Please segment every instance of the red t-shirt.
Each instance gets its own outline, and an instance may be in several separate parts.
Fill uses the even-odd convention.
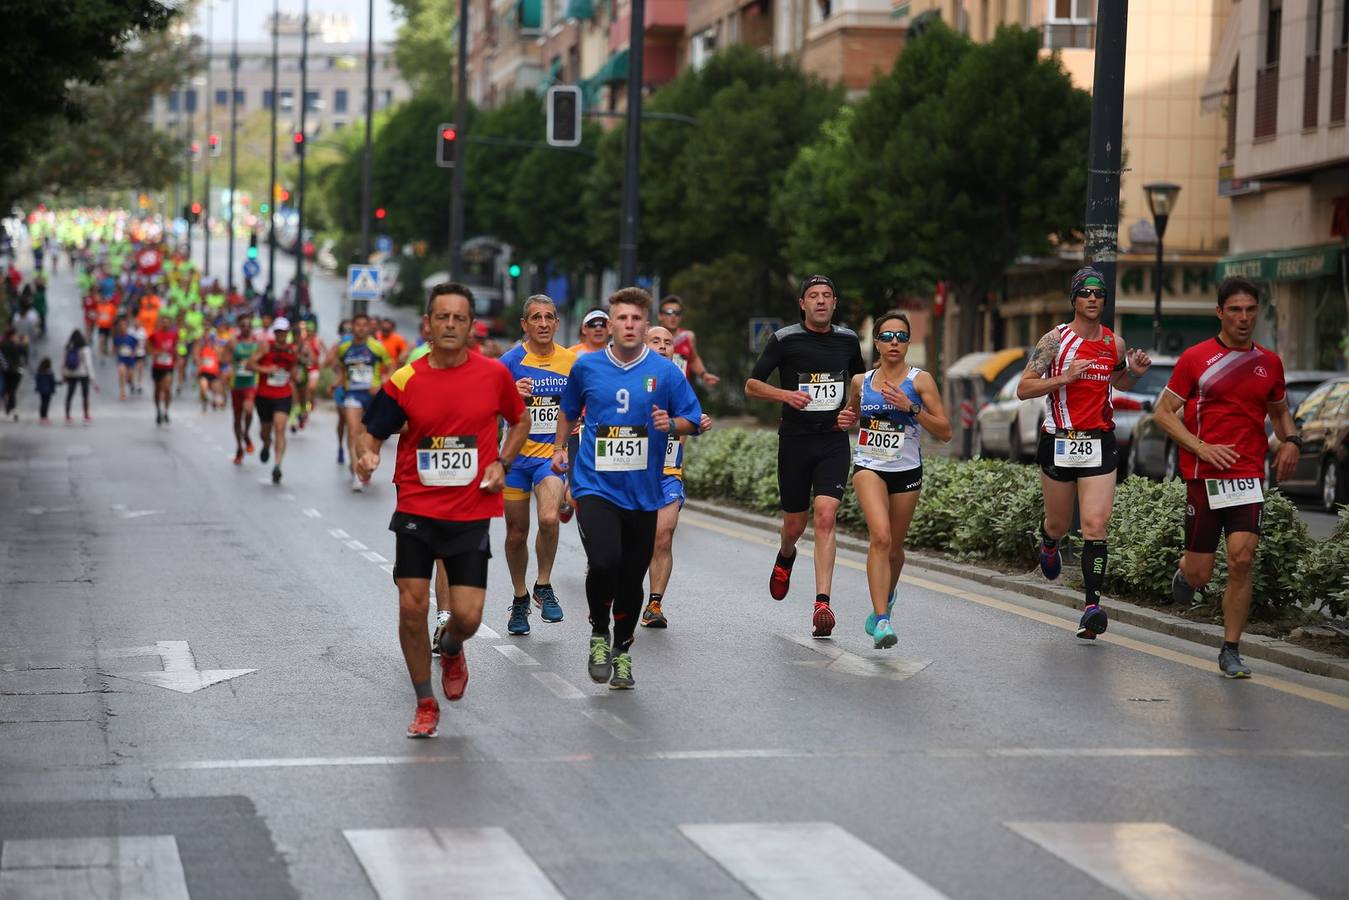
[[[1187,429],[1206,443],[1233,446],[1240,458],[1229,469],[1221,470],[1202,461],[1185,449],[1180,449],[1180,473],[1184,479],[1263,477],[1268,444],[1265,428],[1268,404],[1287,398],[1282,361],[1273,352],[1254,344],[1249,350],[1241,351],[1227,347],[1216,337],[1184,350],[1178,360],[1166,389],[1185,401],[1184,420]]]
[[[172,369],[176,362],[178,339],[177,331],[160,331],[156,330],[147,337],[147,352],[151,359],[152,368],[161,370]]]
[[[259,375],[257,397],[271,399],[282,399],[292,396],[292,377],[293,369],[297,362],[294,345],[272,343],[267,351],[258,360],[260,366],[278,366],[277,371]]]
[[[444,521],[471,521],[503,516],[503,496],[484,491],[479,486],[485,469],[498,458],[498,417],[514,425],[524,413],[524,403],[507,368],[496,360],[470,353],[462,365],[445,369],[431,368],[429,355],[399,369],[383,385],[365,420],[376,438],[396,433],[405,420],[408,429],[399,437],[393,481],[397,486],[397,511]],[[386,401],[392,400],[398,412],[392,412]],[[456,486],[444,483],[456,480],[465,482]],[[473,456],[477,465],[465,465]]]

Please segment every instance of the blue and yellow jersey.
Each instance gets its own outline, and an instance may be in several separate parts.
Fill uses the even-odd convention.
[[[368,337],[364,343],[357,343],[354,338],[347,338],[337,348],[337,359],[343,370],[345,389],[349,391],[376,391],[380,389],[385,376],[394,371],[394,361],[382,344],[373,337]]]
[[[539,356],[529,352],[523,342],[509,349],[500,359],[509,371],[513,379],[530,378],[532,382],[532,395],[525,399],[526,410],[531,420],[530,434],[521,451],[522,456],[534,458],[552,458],[560,408],[560,398],[567,385],[571,371],[577,357],[572,351],[559,345],[554,345],[552,353],[547,356]]]

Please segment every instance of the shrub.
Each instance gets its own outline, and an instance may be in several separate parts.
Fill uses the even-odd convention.
[[[1341,618],[1349,616],[1349,507],[1341,507],[1336,528],[1327,540],[1313,542],[1302,569],[1309,602],[1317,605],[1327,615]]]

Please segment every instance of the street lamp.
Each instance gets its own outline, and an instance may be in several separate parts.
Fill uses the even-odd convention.
[[[1153,182],[1144,185],[1149,208],[1152,215],[1156,237],[1156,267],[1154,283],[1155,290],[1153,326],[1153,352],[1161,352],[1161,317],[1163,270],[1163,238],[1169,218],[1175,206],[1180,189],[1180,185],[1168,182]]]

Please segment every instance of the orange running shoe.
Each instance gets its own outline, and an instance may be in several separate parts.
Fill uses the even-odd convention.
[[[241,451],[237,451],[233,459],[233,463],[236,465],[241,465],[243,461],[244,457],[244,453]]]
[[[432,696],[418,701],[414,718],[407,730],[407,737],[412,738],[431,738],[437,736],[440,716],[439,704]]]
[[[248,455],[254,453],[255,449],[253,442],[248,438],[245,445],[245,450]]]
[[[443,652],[441,654],[442,675],[441,680],[443,692],[448,700],[455,701],[461,699],[465,692],[468,679],[468,671],[464,650],[462,647],[459,653],[452,656]]]
[[[829,637],[836,623],[835,617],[828,603],[816,601],[812,620],[813,628],[812,637],[819,638]]]

